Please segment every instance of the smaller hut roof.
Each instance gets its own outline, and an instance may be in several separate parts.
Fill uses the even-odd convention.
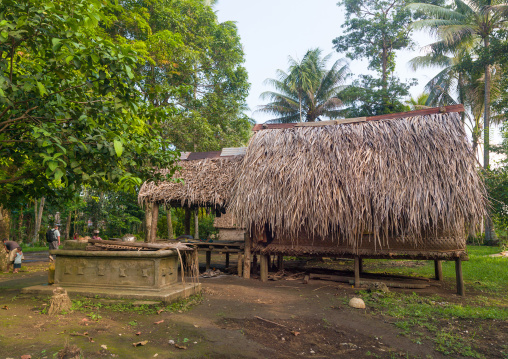
[[[162,203],[173,206],[190,207],[196,206],[224,208],[229,198],[229,194],[238,170],[246,149],[238,148],[228,148],[221,151],[184,153],[179,164],[180,170],[176,171],[173,177],[174,181],[165,181],[157,184],[151,181],[147,181],[142,185],[138,197],[139,203],[152,202]],[[168,174],[169,170],[163,169],[161,173]]]

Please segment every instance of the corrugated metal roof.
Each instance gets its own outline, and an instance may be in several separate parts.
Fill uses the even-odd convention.
[[[191,152],[188,156],[186,160],[190,161],[191,160],[197,160],[211,158],[215,158],[220,157],[221,153],[221,151],[211,151],[207,152]]]
[[[237,147],[233,148],[223,148],[220,156],[223,157],[228,156],[245,155],[246,153],[246,147]]]

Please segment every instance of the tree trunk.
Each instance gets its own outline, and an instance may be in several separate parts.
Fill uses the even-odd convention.
[[[490,154],[490,101],[491,79],[490,66],[488,62],[485,67],[484,110],[484,169],[486,172],[489,168]],[[491,245],[493,238],[493,228],[489,213],[489,217],[486,221],[485,232],[485,244]],[[484,41],[484,46],[487,51],[489,47],[489,38],[485,36]]]
[[[10,221],[9,212],[2,207],[4,206],[0,204],[0,239],[6,238],[9,239],[10,231]]]
[[[190,208],[185,208],[184,227],[184,234],[186,235],[190,235],[191,217],[191,212]]]
[[[151,237],[152,215],[152,204],[148,201],[145,205],[145,242],[149,242]]]
[[[45,196],[41,197],[38,210],[37,209],[37,200],[35,200],[35,209],[34,207],[35,215],[35,225],[34,232],[33,243],[37,242],[39,239],[39,233],[42,221],[42,215],[44,207],[45,201]]]
[[[168,239],[171,240],[174,238],[172,222],[171,209],[172,208],[168,206],[167,211],[167,217],[168,235]]]
[[[72,211],[69,211],[66,223],[65,236],[65,240],[69,240],[70,234],[71,223],[72,217]]]
[[[194,239],[199,239],[199,221],[198,217],[199,211],[199,207],[194,210]]]
[[[159,205],[158,203],[153,203],[151,214],[152,214],[152,223],[150,231],[150,238],[149,243],[154,243],[156,242],[157,228],[158,219]]]

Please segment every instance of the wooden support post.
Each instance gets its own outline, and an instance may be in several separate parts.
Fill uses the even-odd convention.
[[[277,267],[279,271],[281,271],[285,268],[284,267],[283,255],[278,255],[277,260]]]
[[[192,256],[193,258],[193,266],[195,271],[194,275],[197,277],[195,278],[199,277],[199,260],[198,251],[197,247],[195,248],[194,248]]]
[[[252,274],[257,274],[258,264],[258,258],[257,254],[254,254],[253,256],[252,263],[252,267],[251,265],[252,270]]]
[[[240,252],[238,252],[238,256],[237,271],[238,276],[242,277],[243,265],[243,254]]]
[[[230,260],[230,256],[229,252],[226,252],[225,255],[226,256],[225,259],[225,267],[228,268],[230,263],[229,264]]]
[[[260,257],[260,278],[262,282],[267,282],[268,280],[268,268],[269,256],[264,254],[261,254]]]
[[[194,231],[194,239],[199,239],[199,221],[198,217],[199,213],[199,207],[198,207],[194,209],[194,222],[195,226]]]
[[[364,272],[363,269],[363,259],[361,258],[359,258],[359,270],[360,274]]]
[[[244,235],[244,242],[245,240],[244,249],[244,264],[243,277],[247,279],[250,278],[251,264],[251,239],[250,235],[247,231]]]
[[[439,281],[441,281],[443,280],[442,267],[442,261],[440,260],[434,260],[435,275],[435,279]]]
[[[462,271],[461,260],[460,258],[456,258],[455,261],[456,276],[457,288],[457,294],[464,297],[465,293],[463,278]]]
[[[207,250],[206,253],[206,270],[208,271],[210,269],[211,259],[211,250]]]
[[[355,280],[354,278],[355,283],[354,286],[355,288],[359,288],[360,286],[360,261],[361,261],[360,257],[356,256],[355,255],[354,262],[354,272]]]
[[[158,217],[159,209],[159,204],[157,203],[153,203],[152,210],[152,223],[150,231],[150,238],[149,243],[154,243],[156,242],[157,228]]]

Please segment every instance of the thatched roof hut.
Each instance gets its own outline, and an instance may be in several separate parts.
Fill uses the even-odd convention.
[[[486,213],[486,194],[459,113],[464,108],[460,105],[383,116],[312,123],[272,125],[257,125],[247,148],[247,152],[237,175],[229,208],[239,223],[250,229],[254,252],[265,254],[359,255],[383,258],[394,256],[413,258],[455,258],[464,254],[466,231],[479,223]]]
[[[152,182],[146,182],[142,185],[138,197],[139,203],[155,203],[169,205],[173,207],[210,207],[223,210],[229,198],[229,194],[236,176],[236,171],[239,167],[245,152],[245,148],[226,148],[221,151],[183,153],[179,164],[180,170],[176,171],[173,178],[184,180],[179,182],[170,182],[166,181],[156,184]],[[168,174],[167,170],[161,171]]]

